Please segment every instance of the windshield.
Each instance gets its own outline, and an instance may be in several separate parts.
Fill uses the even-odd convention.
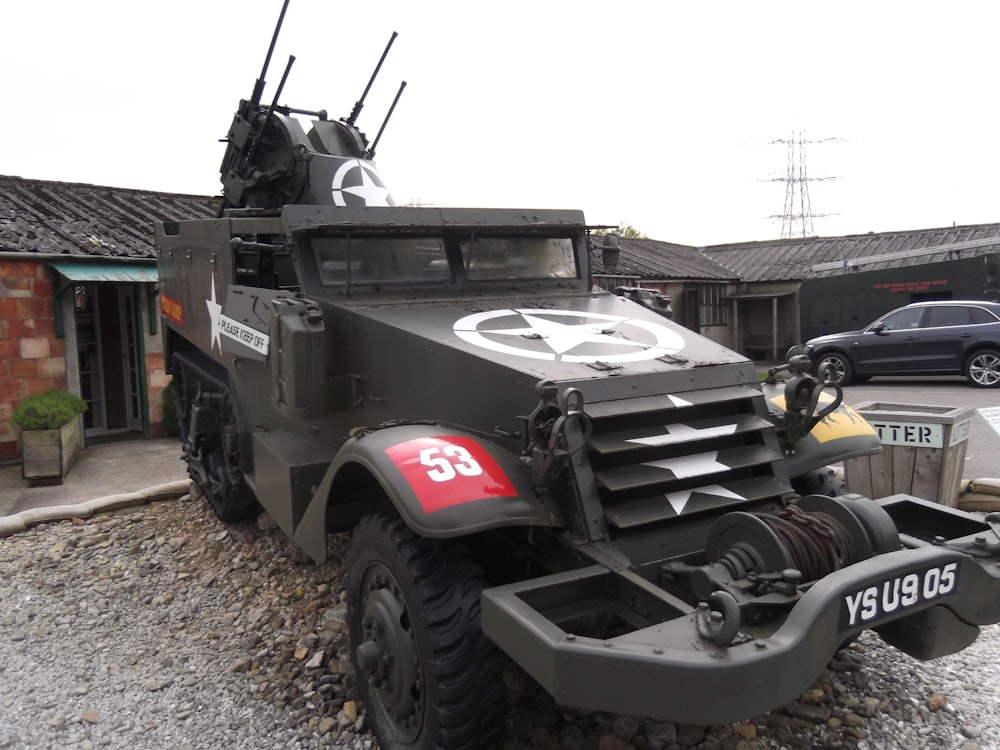
[[[443,241],[437,237],[405,238],[375,238],[315,237],[312,242],[321,281],[326,286],[353,283],[410,282],[448,280],[449,274]]]
[[[471,239],[460,244],[467,277],[471,280],[512,279],[577,278],[572,242],[569,238],[558,238],[488,237]]]
[[[573,240],[569,237],[478,236],[474,234],[461,237],[432,235],[410,236],[366,236],[341,236],[313,235],[310,240],[320,281],[325,286],[394,283],[461,283],[465,281],[563,279],[578,279]]]

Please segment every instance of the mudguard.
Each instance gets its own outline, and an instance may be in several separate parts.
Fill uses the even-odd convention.
[[[849,458],[880,453],[881,443],[877,433],[864,417],[848,405],[841,403],[835,410],[814,426],[810,432],[796,443],[794,454],[787,456],[788,475],[795,478]],[[762,387],[769,412],[778,417],[783,417],[785,410],[784,384],[771,385],[764,383]],[[828,393],[821,393],[818,404],[821,408],[835,400]]]
[[[562,512],[555,503],[537,496],[527,471],[521,466],[517,456],[502,448],[466,433],[432,424],[412,424],[376,429],[348,440],[336,455],[295,531],[294,539],[313,560],[322,561],[326,556],[326,510],[328,504],[337,502],[334,492],[338,476],[347,469],[361,467],[376,479],[405,523],[416,533],[431,538],[457,537],[489,529],[513,525],[558,526],[563,524]]]

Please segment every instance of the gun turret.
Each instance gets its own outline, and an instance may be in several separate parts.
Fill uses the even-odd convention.
[[[397,34],[393,33],[366,87],[347,118],[329,120],[326,110],[297,109],[278,103],[295,58],[290,56],[271,104],[261,105],[267,72],[289,2],[284,1],[262,68],[249,99],[241,100],[225,139],[227,146],[220,169],[224,200],[223,209],[248,208],[277,210],[291,203],[375,206],[395,205],[373,162],[374,149],[406,84],[402,83],[374,142],[370,145],[365,135],[355,124],[368,94]],[[294,114],[313,118],[307,130]]]

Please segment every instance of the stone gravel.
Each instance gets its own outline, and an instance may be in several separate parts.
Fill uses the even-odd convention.
[[[128,748],[132,750],[243,748],[375,748],[349,662],[341,558],[347,537],[333,538],[333,558],[320,567],[308,561],[265,515],[254,524],[224,527],[198,499],[184,498],[135,510],[36,526],[0,542],[0,748]],[[1000,628],[991,625],[965,652],[929,663],[919,662],[885,645],[869,632],[838,654],[812,688],[790,704],[752,720],[724,726],[701,727],[557,707],[524,673],[510,664],[504,673],[510,707],[505,747],[582,750],[755,750],[759,748],[923,748],[1000,749]]]

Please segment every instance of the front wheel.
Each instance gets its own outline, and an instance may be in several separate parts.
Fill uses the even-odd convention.
[[[989,349],[979,351],[973,354],[969,359],[966,366],[966,378],[975,386],[985,388],[994,388],[1000,386],[1000,351]]]
[[[831,352],[820,355],[817,360],[816,373],[819,378],[844,386],[849,384],[854,378],[853,366],[849,358],[845,355],[838,352]]]
[[[500,653],[480,630],[480,593],[485,584],[482,572],[463,545],[418,537],[393,513],[365,517],[354,530],[347,556],[348,578],[348,619],[359,690],[368,710],[370,724],[382,750],[410,750],[494,748],[501,744],[504,714]]]

